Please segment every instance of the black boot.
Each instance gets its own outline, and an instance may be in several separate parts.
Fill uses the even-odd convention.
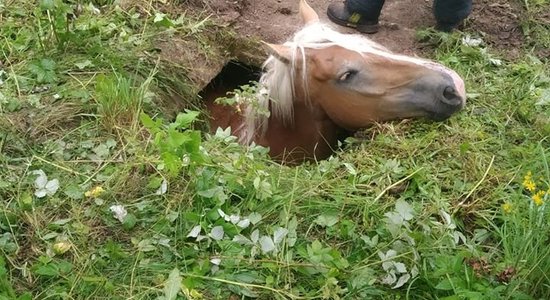
[[[362,33],[366,33],[370,34],[378,32],[379,26],[378,22],[378,18],[380,11],[374,13],[375,17],[371,16],[374,14],[367,14],[356,11],[351,11],[348,7],[347,3],[333,3],[328,6],[327,13],[328,16],[331,21],[339,25],[354,28]]]
[[[450,32],[455,28],[471,13],[472,9],[472,0],[434,0],[433,11],[434,9],[434,15],[437,22],[436,30],[437,29],[441,31]]]

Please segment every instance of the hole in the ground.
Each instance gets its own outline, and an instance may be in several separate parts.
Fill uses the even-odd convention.
[[[255,66],[244,64],[244,63],[232,60],[225,65],[217,76],[210,81],[210,83],[198,94],[206,101],[212,101],[220,97],[226,97],[227,92],[231,92],[241,86],[247,84],[252,81],[258,81],[261,74],[261,68]]]

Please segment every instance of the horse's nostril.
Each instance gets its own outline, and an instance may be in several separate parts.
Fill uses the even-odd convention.
[[[442,101],[450,105],[460,105],[462,101],[455,88],[451,86],[448,86],[444,89],[443,93],[443,97]]]
[[[452,100],[456,98],[456,93],[454,88],[450,86],[446,87],[443,93],[443,96],[448,100]]]

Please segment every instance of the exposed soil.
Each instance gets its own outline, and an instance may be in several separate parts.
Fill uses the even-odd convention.
[[[301,25],[298,15],[298,0],[210,0],[207,5],[217,17],[230,24],[239,34],[249,37],[257,37],[272,43],[283,42],[295,32]],[[415,39],[415,31],[420,28],[427,28],[434,25],[435,21],[432,12],[432,0],[393,0],[386,2],[381,15],[381,30],[369,37],[396,52],[410,54],[417,53],[424,46]],[[476,0],[474,4],[473,12],[465,24],[464,30],[481,33],[487,42],[493,46],[505,52],[524,42],[520,29],[519,16],[522,10],[521,6],[518,2],[506,0]],[[332,2],[338,2],[342,0],[308,0],[309,4],[316,10],[321,18],[329,22],[325,14],[327,6]],[[343,27],[338,27],[341,32],[354,32],[354,30]]]
[[[474,10],[469,19],[469,23],[466,29],[469,31],[476,31],[483,35],[485,41],[502,52],[510,58],[517,58],[520,54],[517,49],[526,41],[521,30],[520,17],[523,9],[519,2],[500,0],[479,0],[474,2]]]

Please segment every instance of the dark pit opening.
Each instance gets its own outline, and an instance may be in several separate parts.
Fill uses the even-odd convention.
[[[226,97],[227,92],[231,92],[243,85],[250,83],[252,81],[258,81],[261,75],[261,68],[243,63],[235,60],[231,60],[221,70],[210,82],[204,89],[200,91],[199,96],[206,101],[212,101],[220,97]]]

